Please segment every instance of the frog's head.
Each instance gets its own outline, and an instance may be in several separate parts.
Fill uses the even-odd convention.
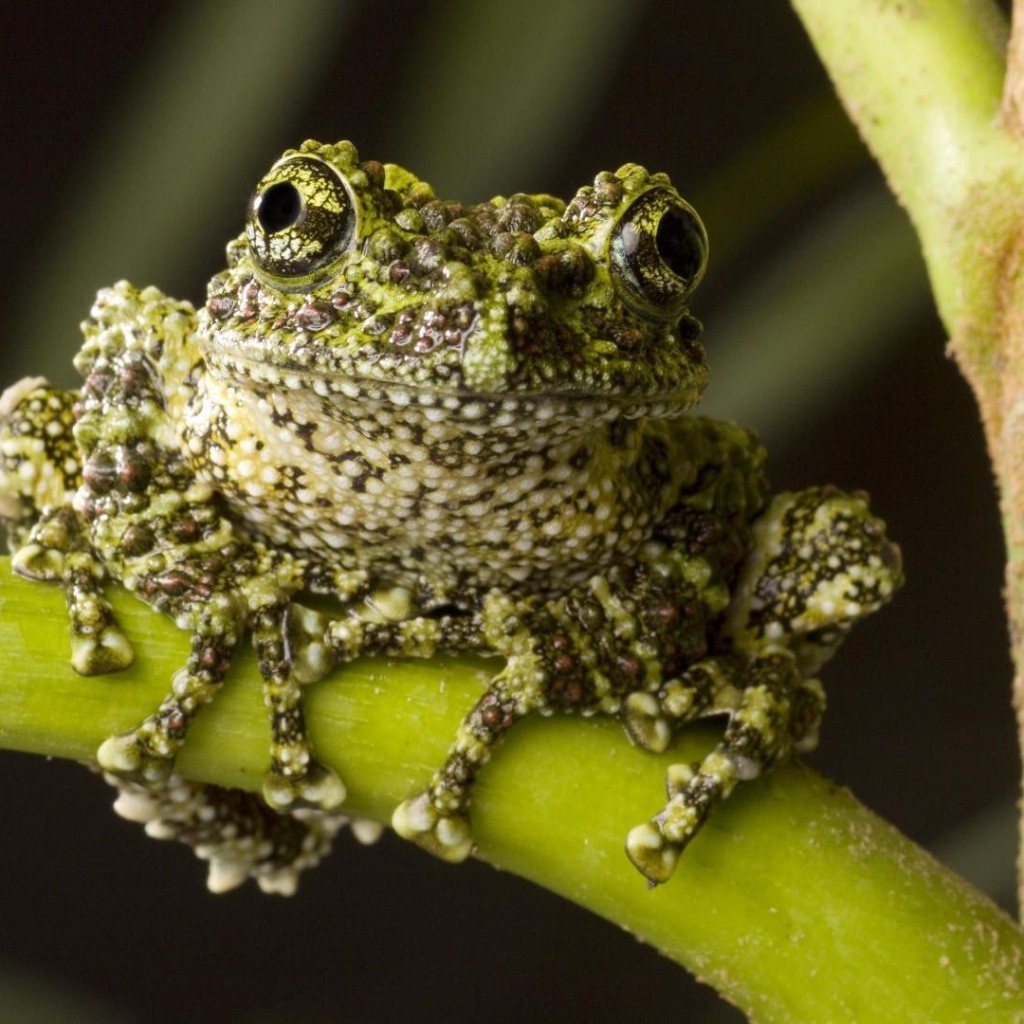
[[[686,305],[706,266],[707,238],[701,221],[663,174],[650,174],[636,164],[600,174],[568,203],[546,195],[514,195],[471,206],[438,200],[429,186],[398,166],[360,161],[353,145],[307,142],[282,156],[257,186],[249,203],[245,233],[228,245],[229,269],[212,279],[199,337],[210,371],[276,387],[311,388],[320,394],[434,407],[435,415],[489,421],[534,407],[585,405],[607,408],[613,415],[666,415],[697,402],[708,378],[698,325]]]

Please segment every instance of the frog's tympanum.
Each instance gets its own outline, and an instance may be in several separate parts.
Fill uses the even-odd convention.
[[[709,379],[699,328],[686,306],[706,267],[707,240],[702,222],[665,177],[633,164],[599,175],[567,204],[547,195],[512,195],[471,206],[446,201],[401,167],[360,160],[353,145],[308,142],[276,162],[251,195],[244,232],[227,246],[227,269],[213,277],[203,309],[123,282],[98,293],[75,364],[85,382],[74,392],[26,378],[0,397],[0,505],[20,575],[61,583],[70,609],[72,666],[85,675],[126,667],[133,655],[102,593],[106,581],[117,581],[191,634],[191,653],[152,716],[101,745],[95,759],[120,793],[116,808],[155,835],[180,838],[210,862],[210,887],[222,890],[253,876],[266,891],[292,891],[300,870],[320,859],[343,820],[344,783],[310,750],[300,702],[301,687],[357,655],[423,657],[463,651],[505,659],[458,729],[445,763],[394,811],[393,828],[448,861],[461,861],[474,849],[468,812],[474,777],[506,732],[525,715],[561,711],[618,716],[634,744],[661,752],[681,723],[719,714],[728,719],[721,742],[701,763],[671,770],[667,805],[626,837],[627,854],[650,882],[664,882],[714,807],[741,781],[813,744],[825,697],[815,675],[855,621],[881,606],[901,582],[900,558],[861,496],[823,487],[768,498],[760,444],[740,427],[688,414]],[[212,698],[246,632],[258,655],[273,738],[262,797],[184,782],[173,774],[174,759],[198,710]],[[331,595],[338,611],[311,610],[304,594]]]

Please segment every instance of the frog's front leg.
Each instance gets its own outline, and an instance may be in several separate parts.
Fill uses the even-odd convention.
[[[464,861],[474,849],[469,814],[472,785],[478,773],[506,732],[523,717],[546,706],[544,688],[545,676],[533,653],[510,657],[504,670],[492,680],[486,691],[461,722],[443,765],[433,776],[427,789],[400,804],[393,813],[392,826],[401,837],[412,840],[432,854],[452,863]]]
[[[185,666],[176,672],[171,682],[171,688],[156,711],[132,730],[109,737],[97,750],[97,762],[103,770],[125,779],[151,785],[161,784],[170,776],[176,755],[195,716],[201,707],[211,701],[222,683],[244,623],[243,610],[234,595],[219,593],[210,595],[205,607],[191,624],[191,651]]]
[[[263,781],[263,797],[271,808],[282,813],[303,807],[326,809],[336,808],[345,800],[346,790],[337,774],[314,758],[308,738],[301,701],[301,686],[323,677],[334,664],[333,655],[322,642],[328,621],[318,613],[294,604],[266,609],[258,614],[252,626],[252,635],[263,678],[264,702],[269,714],[272,734],[271,765]]]
[[[462,615],[424,616],[389,621],[387,614],[374,613],[370,619],[355,615],[331,622],[326,635],[335,654],[348,661],[362,654],[429,658],[441,653],[486,653],[504,655],[507,663],[461,722],[443,765],[434,775],[427,789],[396,808],[391,823],[400,836],[413,840],[438,857],[451,862],[460,862],[470,855],[473,845],[468,813],[472,782],[506,731],[522,717],[548,704],[544,686],[546,678],[531,617],[536,611],[527,603],[518,605],[496,590],[486,596],[481,611]]]
[[[290,603],[278,589],[277,582],[255,575],[240,582],[238,592],[212,594],[194,624],[188,664],[175,675],[170,691],[156,712],[134,729],[105,740],[96,754],[99,765],[110,774],[152,785],[162,784],[170,775],[176,755],[198,710],[216,695],[244,626],[249,625],[263,680],[264,703],[271,719],[271,764],[263,783],[264,798],[274,810],[283,812],[306,806],[328,810],[338,807],[345,798],[345,788],[336,774],[313,757],[301,705],[301,687],[324,676],[334,662],[323,642],[326,620],[319,614]]]
[[[109,575],[191,634],[189,662],[173,677],[170,691],[156,712],[133,730],[105,741],[96,755],[102,768],[123,778],[157,784],[168,777],[175,756],[198,709],[214,697],[246,629],[253,628],[275,727],[275,762],[270,788],[279,806],[287,798],[279,780],[287,777],[293,801],[315,800],[335,807],[344,790],[311,760],[298,707],[297,689],[312,672],[304,630],[287,637],[290,598],[305,585],[309,567],[299,558],[242,535],[228,515],[216,487],[198,475],[189,460],[190,450],[171,414],[165,374],[180,374],[196,356],[189,346],[196,329],[195,310],[150,288],[140,292],[124,282],[101,292],[83,329],[86,341],[75,363],[85,379],[75,411],[74,437],[81,466],[80,483],[72,503],[91,548]]]
[[[338,775],[312,757],[300,701],[301,686],[323,676],[334,661],[323,641],[326,621],[323,615],[297,605],[273,600],[274,589],[264,582],[242,589],[249,603],[258,606],[250,625],[264,683],[264,702],[271,717],[271,766],[264,779],[262,800],[252,793],[180,780],[168,774],[189,722],[200,704],[214,693],[221,673],[188,680],[189,669],[212,661],[202,656],[203,642],[194,636],[194,657],[159,710],[136,729],[105,742],[99,759],[120,769],[117,773],[107,772],[105,779],[119,791],[114,809],[124,818],[142,823],[151,837],[181,841],[209,864],[208,888],[221,893],[252,877],[266,893],[292,894],[302,872],[326,855],[339,828],[348,823],[359,840],[370,843],[380,832],[375,823],[351,820],[335,811],[346,795]],[[214,657],[216,668],[226,667],[226,658]]]

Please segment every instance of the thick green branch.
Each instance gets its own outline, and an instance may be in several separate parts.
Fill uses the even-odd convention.
[[[849,794],[796,764],[745,786],[718,813],[686,853],[671,883],[650,891],[623,855],[623,836],[660,803],[665,765],[706,751],[710,734],[699,730],[682,737],[670,754],[658,758],[631,747],[616,723],[565,717],[524,722],[479,779],[473,810],[481,857],[552,889],[627,928],[708,981],[757,1021],[1011,1020],[1024,1017],[1024,935],[986,899],[858,804]],[[185,635],[123,594],[117,601],[119,617],[138,648],[137,666],[117,677],[84,680],[69,670],[62,600],[56,589],[14,580],[0,562],[0,639],[5,655],[0,692],[0,743],[9,748],[85,760],[110,731],[130,727],[154,707],[186,653]],[[317,750],[346,778],[354,811],[385,821],[396,802],[424,783],[440,760],[460,716],[479,692],[479,662],[389,663],[361,662],[310,688],[307,707]],[[256,787],[265,767],[269,739],[251,654],[239,662],[215,705],[201,715],[178,763],[184,775],[228,785]]]

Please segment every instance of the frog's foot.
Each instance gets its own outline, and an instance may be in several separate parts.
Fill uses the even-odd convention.
[[[102,593],[103,568],[82,535],[81,526],[71,508],[59,507],[45,513],[33,527],[28,539],[13,555],[12,567],[17,574],[29,579],[61,583],[70,616],[71,664],[77,673],[88,676],[111,673],[128,667],[133,662],[134,652],[115,620],[112,608]]]
[[[124,779],[148,785],[162,785],[170,775],[176,754],[184,742],[187,731],[198,710],[212,699],[228,666],[229,659],[215,639],[197,635],[192,640],[193,652],[187,667],[180,670],[173,677],[171,690],[157,711],[133,730],[110,737],[98,749],[96,757],[101,769]]]
[[[821,710],[821,689],[815,681],[800,679],[794,655],[786,649],[768,649],[742,666],[736,661],[720,661],[713,670],[721,676],[714,698],[705,705],[703,714],[730,712],[730,720],[721,743],[696,767],[678,764],[669,768],[667,786],[669,799],[664,809],[648,822],[633,829],[627,837],[626,847],[629,858],[653,885],[669,879],[683,849],[694,839],[715,807],[728,796],[739,782],[756,778],[764,768],[788,757],[795,743],[812,734]],[[729,680],[728,670],[738,670],[735,686]]]
[[[705,758],[697,770],[685,765],[674,765],[669,769],[668,780],[669,800],[665,808],[651,820],[631,830],[626,839],[626,850],[629,858],[652,885],[663,883],[671,877],[683,849],[698,833],[712,811],[732,790],[740,779],[756,777],[759,768],[729,754],[723,746]]]
[[[175,839],[190,847],[199,858],[209,863],[207,886],[214,894],[228,891],[252,877],[264,892],[291,896],[295,891],[300,873],[318,863],[331,847],[334,836],[349,819],[340,814],[302,809],[282,816],[266,808],[255,794],[185,781],[172,777],[160,788],[145,787],[108,775],[106,780],[120,791],[113,808],[124,819],[144,823],[147,834],[158,839]],[[353,832],[363,841],[371,838],[376,823],[351,822]]]
[[[392,814],[392,826],[398,835],[405,839],[413,841],[428,852],[450,863],[460,863],[470,856],[474,845],[468,816],[463,810],[445,814],[439,811],[429,790],[401,803]]]
[[[262,789],[264,799],[271,809],[280,813],[305,809],[328,811],[334,810],[342,804],[346,796],[346,789],[336,772],[310,757],[297,772],[292,764],[286,765],[275,762],[264,777]]]

